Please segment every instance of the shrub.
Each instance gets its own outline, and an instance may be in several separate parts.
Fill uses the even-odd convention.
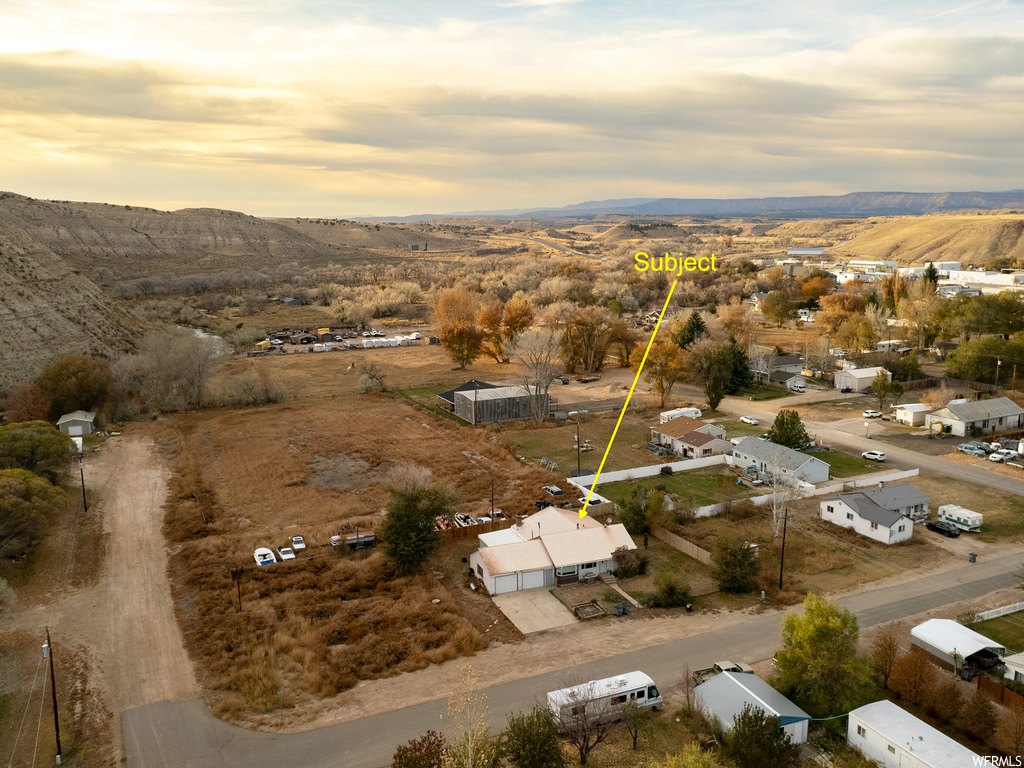
[[[638,553],[637,555],[638,575],[645,575],[648,571],[650,560],[650,556],[645,553]]]
[[[657,608],[668,608],[681,607],[687,603],[690,595],[690,585],[681,577],[669,571],[662,571],[656,576],[655,581],[656,592],[649,600],[649,606]]]
[[[617,548],[613,551],[613,560],[615,564],[615,574],[617,578],[624,579],[636,576],[639,572],[639,564],[636,550],[630,549],[624,545]]]
[[[673,467],[665,465],[660,468],[660,474],[668,476],[672,476],[674,473]]]

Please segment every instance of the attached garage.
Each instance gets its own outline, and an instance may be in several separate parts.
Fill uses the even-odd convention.
[[[514,591],[518,591],[518,573],[514,573],[495,576],[493,580],[494,590],[493,594],[497,594]]]
[[[522,572],[522,589],[528,589],[546,586],[546,575],[551,569],[538,569],[538,570]]]
[[[527,589],[554,586],[554,570],[545,548],[540,538],[495,546],[486,546],[473,553],[470,558],[470,564],[475,574],[483,583],[488,592],[492,595]]]

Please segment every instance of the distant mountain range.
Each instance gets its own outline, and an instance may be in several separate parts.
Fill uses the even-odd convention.
[[[951,192],[929,193],[894,192],[857,192],[844,195],[729,199],[633,198],[593,201],[555,208],[498,210],[416,215],[401,217],[348,217],[356,221],[412,222],[442,218],[530,218],[544,220],[591,217],[605,215],[652,216],[776,216],[781,218],[834,217],[861,217],[895,215],[918,215],[955,210],[1024,208],[1024,190],[1018,189],[1002,192]]]

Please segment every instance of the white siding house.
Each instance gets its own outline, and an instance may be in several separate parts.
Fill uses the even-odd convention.
[[[857,493],[823,499],[820,503],[820,518],[844,527],[850,528],[862,535],[885,544],[892,544],[908,540],[912,537],[914,525],[909,518],[880,506],[863,494]]]
[[[757,437],[746,437],[733,448],[734,465],[745,470],[752,468],[759,474],[770,476],[776,475],[778,481],[784,484],[799,480],[814,484],[828,481],[831,467],[819,459]]]
[[[680,416],[651,428],[651,441],[668,448],[675,454],[686,457],[705,455],[701,453],[694,454],[687,451],[688,447],[693,448],[695,435],[702,434],[722,441],[725,445],[713,453],[727,452],[732,446],[726,439],[726,432],[724,428],[684,416]],[[701,438],[695,441],[703,445],[705,441]],[[689,443],[685,438],[690,438]]]
[[[960,768],[985,764],[980,757],[949,737],[886,699],[866,705],[850,712],[849,716],[847,740],[849,744],[858,748],[868,759],[876,761],[886,768]]]
[[[952,403],[926,416],[926,424],[930,429],[934,425],[950,426],[952,435],[969,436],[975,427],[983,432],[996,432],[1017,429],[1024,425],[1024,410],[1006,397],[999,397],[975,402]]]
[[[932,409],[927,404],[919,403],[898,406],[895,411],[895,422],[911,426],[923,426],[926,422],[926,416]]]

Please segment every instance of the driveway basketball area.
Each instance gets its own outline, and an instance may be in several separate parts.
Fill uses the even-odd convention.
[[[523,634],[529,634],[571,624],[577,621],[574,615],[555,597],[545,587],[526,590],[502,593],[492,598],[495,604]]]

